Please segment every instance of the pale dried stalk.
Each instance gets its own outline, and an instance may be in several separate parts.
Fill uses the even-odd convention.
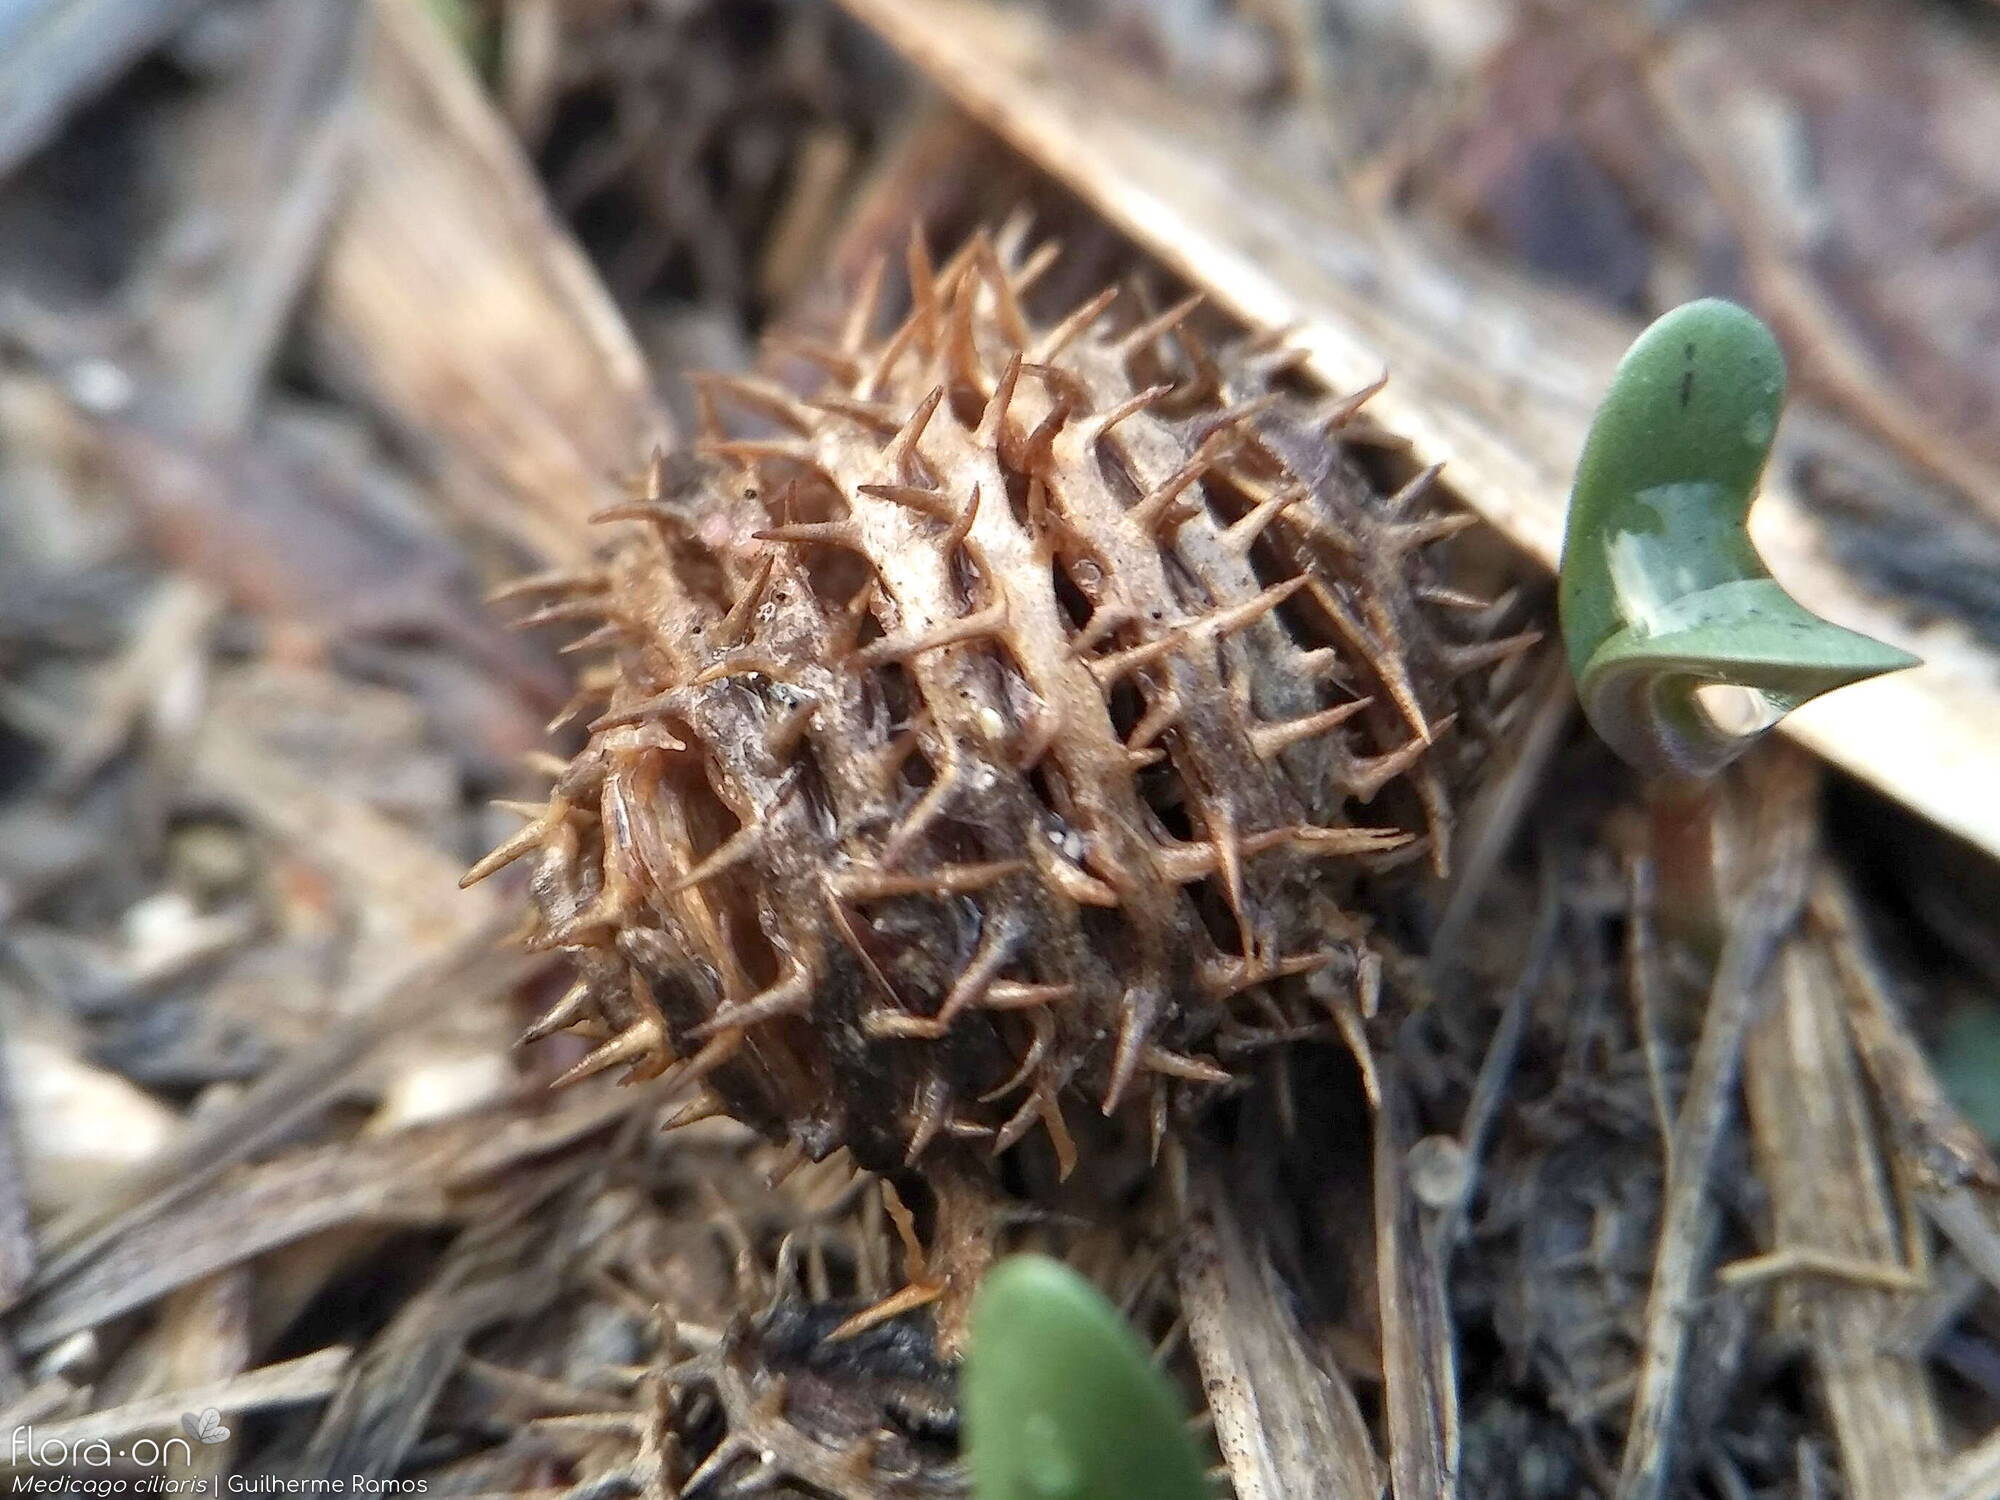
[[[1822,945],[1795,937],[1779,963],[1779,1003],[1753,1030],[1746,1051],[1746,1084],[1752,1133],[1773,1204],[1773,1254],[1903,1272],[1908,1255],[1894,1193],[1848,1032],[1843,1024],[1832,965]],[[1846,1493],[1856,1500],[1900,1500],[1922,1493],[1942,1450],[1939,1420],[1921,1357],[1896,1347],[1895,1334],[1916,1296],[1870,1284],[1887,1278],[1853,1273],[1834,1277],[1807,1269],[1786,1288],[1785,1299],[1808,1343],[1840,1455]]]
[[[1445,1254],[1435,1237],[1440,1224],[1418,1201],[1407,1162],[1416,1138],[1408,1105],[1394,1071],[1381,1058],[1373,1067],[1364,1059],[1374,1111],[1374,1194],[1378,1307],[1382,1328],[1388,1462],[1395,1500],[1451,1500],[1456,1493],[1460,1443],[1455,1347],[1444,1276]]]
[[[135,1388],[144,1389],[226,1386],[243,1376],[255,1357],[253,1330],[254,1273],[247,1267],[238,1266],[187,1286],[162,1301],[158,1324],[120,1364],[143,1372]],[[232,1470],[242,1435],[232,1429],[230,1438],[195,1446],[188,1455],[169,1454],[168,1471],[179,1479],[206,1481],[219,1487],[221,1477]],[[204,1406],[182,1407],[182,1411],[201,1412]]]
[[[1416,1139],[1411,1109],[1392,1058],[1378,1056],[1369,1041],[1360,1010],[1343,999],[1334,1004],[1335,1021],[1360,1070],[1372,1117],[1373,1214],[1376,1310],[1380,1325],[1386,1464],[1394,1500],[1450,1500],[1456,1493],[1460,1438],[1454,1338],[1445,1283],[1446,1256],[1439,1214],[1426,1211],[1417,1198],[1408,1163]]]
[[[1752,862],[1723,947],[1671,1141],[1669,1174],[1644,1329],[1639,1375],[1616,1491],[1618,1500],[1655,1500],[1664,1493],[1671,1475],[1672,1429],[1679,1409],[1691,1304],[1713,1248],[1714,1212],[1708,1189],[1711,1172],[1732,1123],[1744,1043],[1766,989],[1769,970],[1803,903],[1812,847],[1814,777],[1795,758],[1770,756],[1762,791],[1774,803],[1768,816],[1741,840]]]
[[[1191,1219],[1176,1271],[1191,1346],[1201,1371],[1215,1430],[1238,1500],[1279,1500],[1322,1492],[1361,1500],[1379,1494],[1383,1475],[1357,1401],[1343,1378],[1312,1357],[1265,1254],[1251,1245],[1232,1205],[1229,1188],[1212,1169],[1203,1169],[1191,1180]]]

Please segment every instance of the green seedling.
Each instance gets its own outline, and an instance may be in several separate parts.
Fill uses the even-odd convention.
[[[1728,301],[1709,299],[1686,304],[1653,322],[1625,355],[1589,432],[1572,489],[1560,581],[1560,612],[1570,664],[1588,721],[1625,760],[1650,774],[1686,777],[1712,776],[1794,708],[1828,691],[1919,663],[1907,653],[1812,615],[1774,580],[1750,541],[1746,520],[1774,440],[1785,394],[1784,359],[1770,330],[1755,315]]]
[[[1055,1260],[1024,1254],[1004,1261],[988,1275],[974,1300],[962,1395],[976,1500],[1205,1500],[1202,1466],[1174,1394],[1123,1317],[1088,1281]]]

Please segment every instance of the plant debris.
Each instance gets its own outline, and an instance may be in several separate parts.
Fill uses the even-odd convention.
[[[223,0],[168,6],[33,0],[0,76],[0,1351],[0,1429],[41,1445],[7,1477],[88,1477],[51,1448],[173,1438],[171,1478],[414,1481],[439,1494],[904,1500],[964,1495],[948,1283],[1014,1248],[1058,1255],[1112,1294],[1183,1388],[1222,1489],[1248,1500],[1314,1495],[1974,1500],[2000,1476],[2000,1169],[1934,1073],[1924,1048],[2000,979],[1991,861],[1910,811],[1982,837],[1989,626],[1973,560],[1996,548],[1978,416],[2000,400],[1967,330],[1990,298],[1969,155],[1995,56],[1983,21],[1929,5],[1803,20],[1788,0],[1696,8],[1649,54],[1600,17],[1572,26],[1510,4],[1058,4],[675,0]],[[905,1163],[912,1131],[835,1129],[788,1151],[670,1081],[549,1086],[612,1037],[515,1040],[572,982],[558,957],[512,945],[530,881],[456,882],[572,766],[639,730],[566,719],[574,630],[513,633],[480,596],[538,572],[659,571],[655,535],[591,526],[659,446],[740,592],[767,555],[837,602],[834,490],[881,519],[868,567],[902,589],[854,644],[907,698],[827,732],[874,754],[918,704],[963,685],[1015,735],[1034,719],[978,645],[921,631],[978,612],[1002,519],[1081,508],[1103,469],[1044,470],[1065,431],[1165,384],[1118,429],[1137,500],[1238,424],[1158,561],[1251,522],[1272,547],[1313,525],[1470,527],[1390,584],[1333,548],[1194,601],[1245,616],[1183,664],[1244,685],[1264,721],[1375,699],[1332,732],[1351,759],[1411,752],[1362,797],[1329,791],[1291,747],[1315,816],[1241,824],[1418,835],[1313,880],[1209,855],[1176,935],[1236,958],[1338,945],[1338,983],[1285,978],[1258,1045],[1224,1050],[1186,993],[1156,1022],[1181,1109],[1155,1160],[1099,1113],[1120,1050],[1110,1021],[1049,1040],[1076,1169],[1029,1145],[962,1177]],[[1458,230],[1628,308],[1668,295],[1720,243],[1816,382],[1770,505],[1786,579],[1943,654],[1944,678],[1803,736],[1872,779],[1870,791],[1778,741],[1734,767],[1719,789],[1720,929],[1689,927],[1683,876],[1636,783],[1580,726],[1544,645],[1500,650],[1454,687],[1438,653],[1553,623],[1538,564],[1615,320],[1448,243]],[[923,873],[992,864],[1041,824],[945,794],[985,761],[939,697],[873,826],[842,831],[873,867],[900,826]],[[944,388],[912,459],[975,427],[1006,378],[1015,392],[962,541],[990,549],[944,577],[971,486],[936,516],[874,469],[934,385]],[[898,1044],[969,1097],[1007,1080],[1036,1033],[1028,1010]],[[1802,123],[1830,198],[1830,242],[1756,235],[1782,152],[1744,119]],[[915,1020],[934,1019],[961,954],[916,915],[917,940],[854,929]],[[1186,849],[1223,849],[1203,820],[1273,774],[1216,750],[1198,788],[1144,802]],[[1350,397],[1392,375],[1340,428],[1338,492],[1291,499],[1302,412]],[[1037,244],[1061,241],[1021,308],[1026,343],[1110,285],[1117,307],[1010,374],[1008,300]],[[1399,626],[1364,649],[1263,596],[1296,575]],[[784,1138],[834,1097],[746,1073],[730,1110]],[[1164,681],[1151,627],[1112,615],[1074,663]],[[1284,712],[1283,633],[1297,626],[1351,679]],[[1892,155],[1943,222],[1857,217]],[[1864,109],[1842,87],[1857,55],[1922,84]],[[720,367],[732,431],[705,434],[685,377]],[[839,349],[840,318],[886,255],[880,322]],[[1081,896],[1131,867],[1049,843]],[[784,880],[755,858],[729,876],[733,921]],[[953,609],[906,619],[909,577],[933,564]],[[1156,781],[1220,744],[1164,729]],[[1387,523],[1381,507],[1448,450],[1423,506]],[[1059,632],[1068,649],[1107,606],[1079,581]],[[1112,379],[1100,348],[1171,309]],[[732,789],[701,774],[678,783],[684,806],[718,809]],[[770,678],[710,684],[717,701],[777,703]],[[969,1108],[996,1131],[1020,1094]],[[1952,253],[1898,251],[1920,229]]]

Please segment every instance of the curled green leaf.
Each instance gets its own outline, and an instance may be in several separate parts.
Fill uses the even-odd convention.
[[[1571,495],[1560,581],[1560,609],[1570,664],[1586,715],[1599,734],[1626,760],[1649,774],[1713,775],[1795,707],[1828,691],[1918,663],[1905,652],[1824,620],[1799,605],[1771,576],[1747,535],[1747,518],[1776,433],[1785,393],[1784,359],[1770,330],[1750,312],[1728,301],[1708,299],[1681,306],[1652,323],[1623,358],[1587,438]]]
[[[970,1463],[977,1500],[1204,1500],[1202,1467],[1173,1393],[1124,1319],[1089,1282],[1056,1261],[1024,1254],[1004,1261],[987,1276],[975,1299],[962,1389]]]

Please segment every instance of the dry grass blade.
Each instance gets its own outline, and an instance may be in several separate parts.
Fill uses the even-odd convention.
[[[953,97],[1219,305],[1259,328],[1292,328],[1311,369],[1334,390],[1358,389],[1389,368],[1394,378],[1369,408],[1386,428],[1411,442],[1416,464],[1445,461],[1451,488],[1532,554],[1552,564],[1558,552],[1562,502],[1587,423],[1614,362],[1635,330],[1419,241],[1404,228],[1376,219],[1330,188],[1280,177],[1254,142],[1219,122],[1192,120],[1189,102],[1066,45],[1030,16],[980,0],[843,0],[849,10],[876,27]],[[1795,738],[1940,824],[2000,854],[2000,803],[1986,794],[1984,769],[2000,736],[2000,662],[1970,631],[1950,621],[1915,629],[1829,560],[1824,532],[1784,485],[1771,485],[1759,506],[1759,542],[1777,574],[1815,611],[1919,652],[1927,666],[1826,698],[1786,721]]]
[[[320,1091],[337,1069],[358,1067],[366,1053],[397,1027],[407,1039],[411,1016],[453,1017],[487,1029],[498,1047],[507,1022],[488,1006],[529,971],[514,961],[492,962],[493,948],[507,925],[491,895],[468,900],[456,887],[461,864],[420,830],[342,789],[315,756],[285,753],[299,705],[340,704],[343,684],[333,674],[264,672],[259,677],[278,691],[267,701],[255,687],[244,697],[249,713],[209,713],[197,738],[192,777],[324,874],[359,918],[350,957],[356,979],[341,1008],[369,1037],[335,1034],[326,1039],[325,1076],[285,1065],[293,1092],[259,1088],[255,1093],[283,1114]],[[250,1132],[241,1130],[223,1142],[239,1141]]]
[[[1826,933],[1847,1002],[1847,1018],[1858,1049],[1896,1127],[1902,1151],[1926,1178],[1925,1185],[1944,1193],[1965,1186],[2000,1188],[2000,1171],[1987,1144],[1946,1095],[1909,1024],[1902,1000],[1865,941],[1854,897],[1840,882],[1828,877],[1815,890],[1811,909],[1817,925]],[[1989,1275],[2000,1288],[2000,1262]]]
[[[247,430],[273,356],[316,261],[346,172],[355,124],[352,95],[360,35],[361,0],[292,0],[271,6],[255,19],[257,52],[276,64],[252,69],[204,102],[184,152],[192,188],[180,216],[212,245],[198,280],[181,277],[159,311],[155,336],[165,365],[184,374],[161,393],[176,418],[202,433],[240,433]]]
[[[1780,959],[1778,1004],[1753,1029],[1746,1052],[1745,1079],[1753,1134],[1772,1198],[1775,1257],[1821,1258],[1902,1272],[1910,1251],[1850,1038],[1837,1007],[1826,1001],[1836,984],[1825,948],[1803,936],[1794,939]],[[1808,1273],[1788,1283],[1783,1292],[1809,1344],[1842,1460],[1841,1471],[1852,1500],[1899,1500],[1921,1493],[1943,1448],[1939,1421],[1921,1359],[1895,1347],[1894,1333],[1915,1299],[1911,1293],[1868,1284],[1858,1274],[1830,1275]]]
[[[1442,914],[1430,940],[1433,969],[1448,962],[1539,791],[1575,707],[1575,693],[1566,662],[1558,651],[1549,652],[1528,696],[1532,710],[1523,729],[1505,745],[1503,762],[1469,809]]]
[[[1925,1195],[1924,1207],[1943,1235],[1989,1285],[2000,1285],[2000,1222],[1990,1195],[1976,1193],[1964,1187],[1950,1187]]]
[[[184,578],[170,578],[141,607],[130,642],[107,673],[107,680],[87,719],[75,726],[63,745],[55,780],[68,792],[80,790],[120,748],[141,721],[159,686],[180,664],[205,652],[208,636],[222,614],[222,603],[208,588]]]
[[[2000,1493],[2000,1432],[1996,1432],[1956,1457],[1945,1469],[1939,1480],[1929,1492],[1923,1495],[1923,1500],[1990,1500]]]
[[[383,1044],[406,1033],[408,1015],[448,994],[454,1002],[475,1004],[492,1000],[523,975],[528,966],[518,957],[494,952],[498,926],[478,927],[456,955],[385,976],[373,993],[362,998],[363,1016],[338,1027],[270,1071],[234,1102],[203,1119],[171,1149],[117,1191],[98,1200],[84,1216],[45,1227],[46,1260],[39,1270],[38,1284],[44,1287],[62,1278],[117,1235],[210,1184],[228,1167],[250,1158],[354,1088]]]
[[[41,1349],[72,1333],[92,1327],[208,1275],[324,1229],[349,1222],[436,1223],[449,1215],[434,1142],[426,1160],[409,1141],[362,1152],[338,1146],[250,1169],[235,1180],[131,1227],[65,1278],[26,1300],[12,1321],[14,1336],[25,1349]]]
[[[256,1359],[253,1323],[254,1273],[247,1267],[234,1267],[178,1290],[163,1301],[157,1318],[121,1363],[121,1375],[129,1369],[143,1389],[159,1385],[175,1388],[231,1382],[245,1373]],[[216,1479],[234,1469],[242,1437],[233,1430],[218,1441],[200,1444],[198,1452],[169,1458],[170,1471],[189,1478]],[[198,1413],[206,1408],[198,1406],[186,1409]]]
[[[519,1105],[427,1127],[417,1127],[374,1141],[339,1142],[247,1169],[111,1236],[93,1256],[24,1303],[10,1324],[21,1346],[35,1350],[150,1302],[173,1289],[330,1227],[355,1223],[437,1223],[453,1217],[452,1192],[506,1167],[558,1149],[604,1128],[644,1103],[632,1095],[600,1092],[575,1098],[554,1110],[532,1115]]]
[[[1563,908],[1560,870],[1551,863],[1542,870],[1542,889],[1521,975],[1502,1005],[1500,1015],[1474,1083],[1456,1139],[1459,1155],[1455,1189],[1440,1209],[1430,1231],[1440,1279],[1448,1277],[1450,1258],[1463,1234],[1465,1216],[1477,1192],[1491,1136],[1508,1096],[1510,1083],[1527,1033],[1534,1003],[1547,982],[1562,931]]]
[[[1408,1159],[1417,1138],[1398,1072],[1390,1059],[1361,1056],[1374,1108],[1374,1176],[1377,1296],[1381,1321],[1389,1466],[1395,1500],[1450,1500],[1456,1493],[1460,1441],[1453,1330],[1443,1274],[1444,1258],[1434,1238],[1438,1225],[1416,1196]]]
[[[0,1067],[0,1312],[12,1306],[27,1286],[35,1272],[37,1248],[29,1217],[26,1188],[14,1125],[11,1082],[5,1069]],[[0,1401],[7,1397],[4,1379],[0,1379]]]
[[[584,518],[621,498],[615,479],[667,435],[632,337],[574,244],[556,223],[518,144],[419,0],[378,0],[366,68],[355,174],[328,244],[312,331],[340,377],[360,391],[437,471],[451,500],[469,517],[552,561],[581,557],[592,539]]]
[[[430,1285],[404,1305],[392,1322],[352,1366],[308,1447],[296,1477],[341,1482],[392,1477],[421,1433],[434,1401],[457,1368],[471,1335],[494,1322],[533,1315],[560,1289],[560,1267],[573,1252],[577,1228],[588,1221],[584,1201],[570,1202],[567,1209],[528,1217],[526,1211],[576,1180],[580,1167],[574,1162],[555,1166],[553,1182],[529,1174],[503,1191],[499,1211],[461,1236]]]
[[[71,112],[199,8],[195,0],[32,0],[9,6],[0,20],[0,174],[4,174],[52,136]]]
[[[1846,1022],[1894,1133],[1899,1158],[1926,1213],[1978,1277],[1991,1287],[2000,1288],[2000,1216],[1993,1193],[2000,1179],[1990,1148],[1949,1099],[1909,1025],[1900,996],[1865,940],[1855,899],[1842,883],[1829,875],[1815,889],[1812,910],[1817,927],[1825,934],[1846,1004]],[[1985,1445],[1963,1457],[1969,1472],[1979,1472]]]
[[[69,1420],[36,1424],[37,1443],[73,1450],[91,1442],[117,1443],[141,1434],[175,1428],[183,1414],[214,1408],[233,1415],[320,1400],[335,1390],[352,1357],[350,1349],[333,1347],[226,1378],[141,1399]]]
[[[1382,1474],[1363,1415],[1344,1378],[1311,1358],[1284,1290],[1278,1285],[1266,1255],[1252,1246],[1232,1206],[1229,1188],[1214,1171],[1203,1170],[1192,1181],[1193,1215],[1176,1271],[1190,1342],[1201,1371],[1218,1440],[1239,1500],[1284,1500],[1328,1487],[1337,1496],[1369,1497],[1380,1492]]]
[[[1708,1179],[1732,1121],[1744,1044],[1767,987],[1768,973],[1805,900],[1813,842],[1812,792],[1818,781],[1797,757],[1773,755],[1763,759],[1768,812],[1743,837],[1753,863],[1724,942],[1669,1149],[1670,1171],[1647,1310],[1639,1377],[1618,1480],[1618,1500],[1658,1500],[1671,1478],[1672,1431],[1681,1396],[1690,1306],[1713,1245],[1715,1224]]]
[[[198,774],[255,822],[292,847],[310,851],[313,864],[333,876],[376,921],[381,956],[400,955],[404,960],[440,957],[459,949],[469,934],[495,919],[496,901],[476,894],[470,899],[458,889],[461,861],[378,809],[316,782],[309,771],[269,752],[273,736],[283,732],[270,722],[238,722],[216,715],[203,725]]]

